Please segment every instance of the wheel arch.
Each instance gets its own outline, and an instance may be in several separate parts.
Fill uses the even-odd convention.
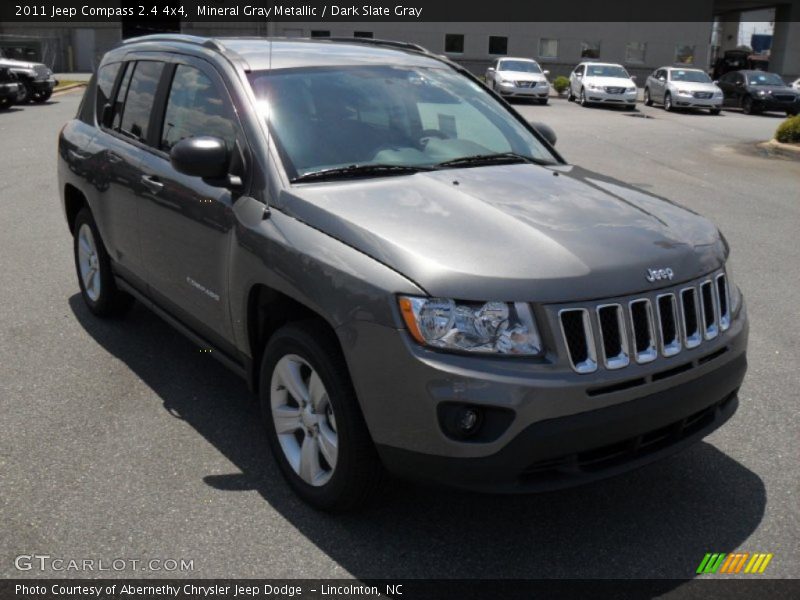
[[[83,207],[88,207],[88,202],[84,193],[75,186],[67,182],[64,187],[63,198],[64,196],[64,210],[68,226],[71,233],[74,231],[74,226],[77,215]]]
[[[258,393],[259,373],[265,347],[274,333],[283,326],[293,322],[313,320],[326,329],[344,357],[343,348],[333,325],[321,314],[294,298],[263,283],[253,284],[248,293],[245,329],[247,334],[247,341],[252,359],[248,375],[248,384],[253,393]]]

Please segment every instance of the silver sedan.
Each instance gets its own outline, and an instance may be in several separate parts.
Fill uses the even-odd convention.
[[[652,106],[655,102],[662,104],[665,110],[670,111],[677,108],[696,109],[708,109],[712,115],[719,114],[723,103],[723,92],[711,79],[706,73],[699,69],[672,67],[661,67],[649,76],[646,82],[644,92],[644,103],[648,106]]]

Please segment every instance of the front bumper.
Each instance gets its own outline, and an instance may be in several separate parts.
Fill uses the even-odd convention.
[[[754,103],[757,108],[764,111],[769,111],[792,112],[796,113],[800,112],[800,101],[781,101],[771,97],[761,98],[754,97]]]
[[[483,358],[435,352],[417,346],[404,331],[361,321],[340,328],[339,335],[368,427],[386,467],[401,476],[468,489],[506,492],[546,490],[585,482],[622,472],[675,452],[719,427],[737,408],[736,394],[746,371],[747,320],[744,306],[727,331],[712,342],[645,365],[631,365],[620,371],[599,371],[587,376],[563,369],[548,356],[537,361],[519,358]],[[512,415],[488,437],[457,440],[444,433],[441,407],[454,404],[478,407],[487,414]]]
[[[703,109],[713,108],[718,109],[722,107],[723,97],[699,98],[690,95],[674,94],[674,106],[682,108],[705,108]]]
[[[638,95],[637,91],[622,93],[610,93],[604,90],[594,90],[590,88],[585,88],[584,92],[587,100],[593,103],[603,103],[623,105],[635,105]]]
[[[520,97],[546,99],[550,97],[550,85],[538,83],[535,87],[519,87],[513,84],[498,84],[496,90],[502,95],[508,97]]]
[[[13,83],[4,83],[0,84],[0,98],[12,98],[16,99],[19,89],[19,84],[15,82]]]
[[[31,82],[31,84],[35,92],[42,93],[47,93],[51,92],[55,88],[58,83],[57,79],[51,78],[44,80],[38,80]]]

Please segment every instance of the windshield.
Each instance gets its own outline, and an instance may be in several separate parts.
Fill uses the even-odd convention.
[[[353,166],[375,165],[405,167],[441,167],[441,163],[478,155],[513,153],[537,162],[556,163],[556,159],[534,135],[480,85],[448,68],[377,66],[305,68],[250,73],[250,81],[262,112],[268,123],[292,179],[317,171]]]
[[[504,60],[500,62],[498,69],[500,71],[527,72],[528,73],[541,73],[542,71],[539,65],[533,61],[511,60]]]
[[[707,83],[711,82],[711,78],[707,74],[702,71],[696,70],[671,70],[671,80],[674,81],[690,82]]]
[[[611,65],[588,65],[586,75],[592,77],[602,77],[629,78],[629,75],[625,69],[619,66]]]
[[[772,73],[758,73],[756,74],[748,74],[747,76],[748,84],[756,86],[762,85],[779,86],[785,86],[786,84],[779,75]]]

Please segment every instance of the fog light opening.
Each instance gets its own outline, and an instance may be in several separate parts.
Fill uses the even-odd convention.
[[[483,411],[477,407],[463,405],[452,407],[449,411],[444,423],[448,433],[453,437],[460,439],[466,439],[474,436],[479,432],[483,419]]]

